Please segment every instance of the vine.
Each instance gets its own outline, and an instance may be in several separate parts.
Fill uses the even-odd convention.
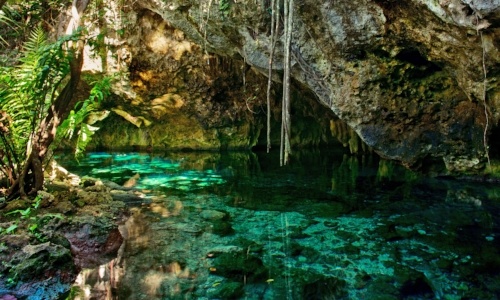
[[[280,166],[286,165],[289,161],[291,150],[290,138],[291,132],[291,120],[290,113],[291,109],[290,100],[290,90],[291,46],[293,23],[293,0],[284,0],[283,4],[284,8],[284,13],[283,24],[284,30],[283,34],[284,40],[283,51],[284,55],[283,64],[284,71],[283,82],[282,113],[280,149]],[[271,0],[271,46],[268,67],[267,105],[267,152],[269,152],[271,145],[270,131],[271,125],[271,100],[272,70],[274,58],[275,47],[278,39],[277,36],[280,24],[279,20],[281,3],[280,0]]]
[[[476,24],[478,24],[476,30],[480,38],[481,45],[482,51],[482,60],[483,82],[482,100],[483,104],[485,117],[485,125],[483,133],[483,144],[488,165],[489,168],[491,168],[491,162],[489,154],[489,148],[487,139],[487,135],[489,126],[489,117],[487,101],[487,84],[488,78],[487,80],[486,57],[486,51],[484,43],[483,33],[478,25],[480,24],[478,15],[476,12]]]
[[[272,75],[272,71],[274,56],[275,49],[277,40],[277,35],[279,28],[280,0],[272,0],[271,5],[271,47],[269,59],[268,75],[267,98],[267,152],[269,153],[271,146],[271,136],[270,138],[271,130],[271,97]]]
[[[290,114],[291,109],[290,104],[290,70],[291,66],[290,59],[290,53],[293,22],[293,0],[284,0],[284,34],[285,38],[284,49],[284,66],[283,89],[282,112],[281,138],[280,149],[280,165],[286,165],[289,161],[289,157],[291,153],[290,136],[291,123]]]

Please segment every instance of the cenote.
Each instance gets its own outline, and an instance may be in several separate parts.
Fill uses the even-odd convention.
[[[142,200],[129,203],[130,217],[120,229],[125,239],[118,256],[109,263],[93,270],[82,270],[73,288],[82,290],[88,298],[105,299],[496,299],[500,294],[500,234],[499,230],[500,188],[492,184],[460,181],[419,175],[375,156],[354,156],[323,150],[295,152],[291,164],[280,168],[276,154],[245,152],[179,152],[164,154],[138,153],[90,153],[77,165],[69,158],[59,157],[60,163],[70,171],[82,176],[100,178],[133,187],[142,193]]]

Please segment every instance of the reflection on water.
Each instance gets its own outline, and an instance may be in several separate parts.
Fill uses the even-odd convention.
[[[422,177],[392,163],[369,156],[361,157],[317,151],[294,154],[294,161],[288,166],[279,168],[279,159],[269,154],[241,153],[174,153],[167,156],[144,154],[91,153],[79,166],[61,163],[75,173],[108,179],[146,191],[152,201],[140,207],[131,208],[132,216],[120,229],[125,241],[116,259],[98,269],[82,271],[75,285],[75,299],[496,299],[500,294],[499,222],[500,190],[497,186]]]

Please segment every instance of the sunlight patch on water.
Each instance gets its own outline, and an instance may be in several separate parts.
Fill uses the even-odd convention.
[[[139,181],[136,187],[140,189],[148,189],[156,187],[168,188],[170,189],[189,190],[222,184],[226,182],[220,175],[211,174],[204,171],[189,171],[181,173],[181,175],[173,174],[158,174],[147,177]]]
[[[499,213],[500,193],[498,187],[438,178],[424,178],[387,162],[347,156],[333,157],[311,153],[289,167],[279,167],[264,159],[251,165],[252,159],[222,161],[220,156],[180,153],[175,159],[148,155],[103,156],[101,163],[89,165],[89,159],[83,171],[110,180],[133,182],[133,187],[159,191],[152,199],[152,203],[133,208],[133,215],[127,222],[126,242],[118,266],[123,276],[111,283],[110,295],[130,295],[129,299],[303,299],[495,299],[499,292]],[[99,281],[92,287],[93,297],[102,291]],[[202,189],[223,184],[223,188]]]
[[[92,167],[88,175],[98,177],[106,176],[110,180],[118,182],[126,181],[128,187],[134,187],[140,189],[173,189],[186,191],[193,190],[226,183],[226,180],[214,170],[210,169],[202,170],[188,170],[182,163],[182,159],[178,160],[174,160],[161,157],[155,157],[149,154],[131,153],[124,154],[120,153],[111,154],[109,153],[90,153],[85,159],[80,162],[80,166]]]

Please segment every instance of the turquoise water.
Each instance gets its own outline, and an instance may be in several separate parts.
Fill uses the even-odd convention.
[[[120,229],[126,239],[116,259],[99,269],[82,271],[76,285],[86,293],[85,299],[132,299],[497,299],[500,295],[500,189],[497,185],[422,176],[372,156],[356,157],[325,151],[297,152],[289,166],[280,167],[278,157],[274,154],[244,152],[147,154],[135,153],[90,153],[77,166],[61,160],[61,164],[75,173],[114,181],[143,191],[144,203],[130,205],[131,217]]]

